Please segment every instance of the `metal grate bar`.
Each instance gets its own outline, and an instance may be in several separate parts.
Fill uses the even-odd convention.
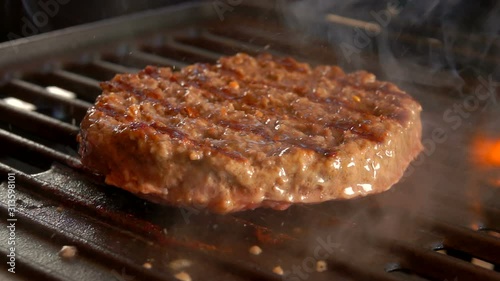
[[[47,268],[44,264],[37,261],[33,259],[27,258],[22,254],[16,256],[16,264],[18,264],[15,274],[10,273],[3,269],[1,273],[5,274],[5,279],[0,279],[3,280],[13,281],[20,280],[32,280],[35,275],[38,281],[67,281],[67,278],[54,271]],[[7,249],[0,249],[0,255],[5,256],[8,254]],[[2,227],[2,231],[0,233],[7,227],[0,223]],[[7,242],[2,240],[3,244],[7,244]],[[18,247],[18,251],[23,248]],[[2,278],[2,274],[0,274],[0,278]],[[20,236],[23,234],[19,232]],[[6,233],[2,235],[9,235]]]
[[[383,268],[379,270],[375,270],[369,267],[364,267],[357,265],[353,263],[349,260],[342,260],[338,259],[334,260],[330,259],[328,261],[328,268],[330,268],[335,272],[339,272],[351,277],[355,280],[365,280],[388,281],[401,281],[405,280],[395,275],[394,275],[382,270]]]
[[[66,144],[75,144],[75,138],[79,130],[78,126],[71,125],[46,116],[42,114],[15,108],[4,103],[5,102],[0,101],[0,120],[7,124],[8,127],[14,126],[26,131],[35,133],[38,135],[51,140]],[[43,128],[43,130],[39,129]]]
[[[128,56],[131,58],[139,61],[144,64],[143,68],[144,67],[149,64],[151,65],[164,66],[168,66],[176,68],[181,68],[187,65],[187,64],[176,60],[150,53],[139,50],[135,50]]]
[[[257,30],[246,27],[238,26],[222,29],[208,29],[208,32],[217,36],[226,37],[243,42],[249,42],[260,46],[291,55],[300,60],[309,61],[313,63],[330,64],[335,64],[338,60],[334,53],[328,49],[329,43],[325,42],[316,42],[316,44],[309,44],[305,47],[305,43],[300,41],[301,36],[295,36],[289,32],[287,33],[275,33],[269,32],[265,29]],[[294,38],[293,42],[290,38]]]
[[[59,85],[63,88],[71,91],[76,93],[79,97],[85,100],[93,102],[97,96],[101,93],[101,89],[97,80],[84,76],[79,75],[65,70],[57,70],[45,77],[46,81],[55,85]]]
[[[84,64],[71,64],[63,68],[67,71],[79,75],[93,79],[97,81],[106,81],[110,80],[118,73],[131,73],[138,72],[140,69],[132,68],[110,62],[96,59]]]
[[[465,280],[472,280],[499,281],[500,277],[498,273],[493,271],[478,267],[470,263],[437,253],[430,251],[422,251],[415,246],[395,241],[389,245],[395,252],[404,255],[403,260],[401,263],[404,268],[408,268],[418,273],[422,276],[428,276],[438,280],[453,280],[457,278]]]
[[[202,47],[216,53],[220,53],[226,55],[232,55],[237,52],[244,52],[251,55],[255,55],[259,53],[259,49],[264,49],[257,46],[250,46],[247,44],[243,44],[235,41],[231,42],[223,38],[219,40],[210,37],[210,36],[202,36],[193,38],[186,36],[181,36],[175,37],[175,40],[183,44],[197,47],[201,48]],[[212,35],[211,37],[217,37]]]
[[[227,55],[231,55],[235,53],[229,51],[232,49],[238,49],[243,52],[246,52],[255,54],[263,52],[268,52],[275,55],[283,56],[287,54],[274,49],[263,47],[246,42],[239,41],[231,38],[216,35],[209,32],[204,29],[201,34],[201,38],[206,40],[213,44],[214,43],[218,44],[222,47],[227,48]],[[200,45],[201,47],[205,45]]]
[[[111,74],[114,75],[118,73],[135,73],[141,70],[137,68],[123,66],[121,65],[106,61],[102,60],[94,60],[91,64],[102,69],[107,71]]]
[[[444,246],[448,247],[468,253],[474,256],[496,264],[500,264],[500,239],[498,239],[482,233],[468,229],[442,223],[435,223],[433,228],[444,236]]]
[[[480,49],[484,47],[486,41],[488,44],[490,53],[495,54],[500,50],[500,40],[492,34],[480,33],[466,33],[452,29],[447,29],[444,35],[443,33],[443,29],[437,26],[428,25],[420,26],[405,24],[403,20],[399,18],[395,18],[391,25],[391,30],[401,30],[405,32],[397,32],[400,34],[412,34],[424,38],[434,38],[441,42],[441,38],[448,40],[448,42],[453,42],[453,45],[458,46],[466,46],[475,49]]]
[[[0,142],[6,142],[13,146],[22,148],[26,149],[35,154],[70,166],[76,168],[80,168],[81,164],[80,160],[75,157],[67,155],[52,149],[40,144],[8,132],[4,130],[0,129]]]
[[[58,96],[50,93],[44,88],[26,81],[18,79],[13,79],[6,85],[6,89],[11,89],[15,91],[22,91],[24,96],[22,97],[28,97],[34,100],[35,98],[42,99],[45,101],[52,101],[56,103],[55,105],[68,105],[74,107],[78,110],[82,111],[86,111],[92,104],[87,102],[75,99],[70,99]]]
[[[89,224],[94,224],[97,222],[86,219],[82,221],[75,217],[68,217],[63,214],[57,212],[55,206],[52,207],[44,207],[42,212],[36,207],[29,210],[22,210],[17,214],[18,220],[22,222],[40,235],[49,237],[53,234],[57,235],[57,239],[62,243],[77,246],[80,254],[85,256],[89,259],[97,260],[107,265],[112,265],[116,268],[121,268],[126,267],[131,274],[142,276],[148,280],[164,280],[164,277],[147,270],[142,267],[142,262],[133,261],[131,258],[136,258],[146,262],[147,257],[140,257],[145,254],[141,251],[136,251],[136,254],[127,252],[121,253],[106,248],[101,245],[96,243],[96,239],[92,238],[86,239],[82,239],[82,230],[77,227],[73,229],[68,225],[63,223],[68,220],[78,222],[80,227]],[[118,241],[134,240],[131,236],[124,238],[122,233],[117,232],[113,234]],[[26,197],[18,196],[21,200],[26,201],[31,200]],[[5,212],[6,205],[1,205],[0,209]],[[37,270],[42,270],[47,265],[41,265]],[[147,248],[147,244],[143,241],[142,246]],[[57,217],[62,223],[56,223]],[[135,242],[138,247],[140,243]],[[36,204],[36,200],[31,202]]]
[[[172,37],[169,41],[168,39],[165,45],[171,47],[177,50],[182,50],[185,52],[190,53],[197,54],[201,56],[210,60],[215,61],[220,58],[220,53],[218,52],[214,52],[210,51],[205,48],[201,48],[194,46],[187,45],[180,42],[175,41]]]
[[[101,224],[104,218],[100,212],[96,213],[93,207],[83,209],[77,208],[78,212],[74,216],[65,218],[67,210],[62,214],[54,207],[44,207],[42,211],[38,208],[20,208],[20,216],[24,223],[32,223],[34,228],[40,230],[36,233],[55,233],[66,241],[76,245],[90,257],[101,256],[108,264],[111,260],[119,266],[126,266],[130,271],[155,280],[164,280],[166,272],[160,273],[152,270],[145,273],[142,262],[150,258],[161,264],[162,260],[161,252],[154,248],[168,246],[169,255],[175,254],[179,256],[185,255],[204,260],[208,257],[212,268],[223,266],[220,270],[219,275],[224,271],[233,272],[238,275],[245,275],[260,280],[281,280],[276,276],[267,271],[262,271],[252,265],[218,253],[214,250],[202,251],[194,240],[184,242],[173,237],[166,236],[163,232],[159,235],[164,237],[158,240],[154,239],[155,243],[160,243],[160,245],[151,244],[147,241],[141,242],[129,232],[135,232],[130,226],[142,227],[149,226],[148,222],[137,223],[133,215],[120,214],[112,215],[116,218],[126,218],[133,221],[124,226],[123,220],[113,221],[111,226]],[[124,242],[132,240],[136,241],[134,247],[142,247],[141,255],[135,254],[131,247],[122,250],[131,252],[123,252],[117,249],[121,245],[105,244],[97,242],[92,238],[82,239],[81,227],[86,228],[87,224],[93,226],[93,231],[97,232],[93,237],[111,237],[120,242]],[[30,191],[39,188],[39,184],[31,185],[33,182],[20,172],[16,171],[16,176],[21,178],[20,183],[30,186]],[[29,205],[40,206],[46,201],[36,201],[32,198],[23,197],[19,194],[19,199],[24,202],[30,202]],[[83,204],[78,198],[74,202],[68,195],[64,200],[71,200],[70,209]],[[81,221],[75,224],[79,219],[80,213],[90,217],[92,221]],[[102,231],[119,231],[115,233],[97,234]],[[64,222],[71,222],[72,228],[66,227]],[[194,252],[192,247],[198,248]],[[57,216],[58,219],[51,218]],[[117,225],[119,228],[114,229]],[[151,227],[147,228],[152,231]]]
[[[53,94],[49,92],[44,88],[38,85],[18,79],[12,79],[5,87],[5,91],[13,96],[35,104],[41,104],[45,106],[61,106],[65,107],[70,115],[79,120],[81,120],[85,114],[87,110],[92,104],[81,100],[62,97]]]
[[[163,57],[171,59],[174,58],[183,62],[186,63],[213,62],[220,57],[212,52],[209,52],[205,50],[200,50],[192,46],[185,46],[180,43],[175,43],[171,40],[167,40],[164,45],[158,47],[156,46],[146,46],[142,48],[143,51],[157,55]]]

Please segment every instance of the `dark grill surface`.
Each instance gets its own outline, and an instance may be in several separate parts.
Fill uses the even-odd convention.
[[[186,210],[149,203],[119,189],[105,185],[102,178],[87,174],[81,167],[78,159],[76,137],[78,126],[86,111],[100,93],[99,81],[108,80],[116,73],[135,72],[149,64],[178,68],[196,62],[212,62],[222,55],[231,55],[237,52],[256,54],[264,51],[279,55],[287,55],[316,64],[339,64],[352,69],[322,41],[298,40],[299,36],[274,20],[270,11],[240,6],[221,22],[210,4],[155,11],[147,14],[72,29],[16,46],[3,45],[0,72],[4,77],[0,90],[0,167],[3,184],[0,190],[0,251],[4,261],[8,251],[7,172],[16,174],[16,275],[8,273],[5,261],[0,275],[0,280],[176,280],[174,274],[185,271],[195,280],[471,280],[500,280],[500,190],[470,163],[468,147],[480,121],[479,114],[472,114],[457,130],[448,130],[447,141],[435,144],[435,149],[413,164],[407,178],[386,193],[359,199],[311,205],[296,205],[285,211],[261,209],[228,215],[213,215],[197,209]],[[381,78],[393,80],[423,103],[424,140],[430,138],[433,129],[447,127],[442,117],[443,111],[457,103],[449,84],[431,85],[415,81],[424,74],[395,78],[388,72],[383,72],[377,59],[367,57],[363,67],[378,74]],[[64,244],[78,247],[78,257],[69,261],[59,258],[58,252]],[[34,111],[17,108],[4,101],[8,97],[14,97],[37,106]],[[47,86],[55,86],[76,93],[75,99],[54,95]],[[259,255],[251,255],[248,248],[256,244],[264,251]],[[317,260],[326,261],[327,271],[316,272]],[[180,260],[188,260],[190,265],[182,269],[176,267]],[[276,266],[282,266],[284,277],[272,272]],[[149,262],[153,268],[143,267]]]

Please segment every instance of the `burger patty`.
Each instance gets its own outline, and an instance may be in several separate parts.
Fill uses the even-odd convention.
[[[288,57],[280,58],[266,54],[255,57],[243,54],[220,58],[216,64],[194,64],[175,72],[170,68],[148,67],[136,74],[118,74],[110,81],[101,84],[103,91],[82,122],[79,138],[82,163],[92,171],[104,175],[106,183],[122,188],[154,202],[186,207],[202,207],[218,213],[223,213],[265,206],[282,210],[293,203],[311,203],[334,199],[345,199],[385,191],[400,179],[409,163],[422,150],[421,137],[420,105],[410,96],[391,83],[376,80],[374,75],[363,71],[346,74],[337,66],[322,66],[312,67]]]

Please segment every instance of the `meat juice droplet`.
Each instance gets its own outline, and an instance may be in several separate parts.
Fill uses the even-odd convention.
[[[393,151],[391,150],[385,150],[385,155],[388,157],[393,157]]]
[[[290,149],[290,147],[288,147],[284,149],[279,153],[278,157],[279,155],[280,157]]]
[[[348,187],[344,189],[344,193],[349,196],[351,196],[355,194],[355,193],[352,187]]]
[[[380,163],[376,161],[372,161],[371,159],[368,160],[371,162],[371,166],[373,169],[373,178],[376,178],[377,177],[377,173],[380,168]]]
[[[365,183],[363,184],[357,184],[358,187],[361,187],[362,191],[367,192],[373,191],[372,190],[372,185],[370,184]]]
[[[281,195],[283,195],[285,192],[285,190],[276,185],[275,184],[274,189]]]
[[[340,159],[335,159],[335,161],[333,163],[334,168],[336,169],[340,169],[341,166]]]

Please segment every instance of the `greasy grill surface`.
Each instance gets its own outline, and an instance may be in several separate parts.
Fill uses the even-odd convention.
[[[42,65],[20,65],[17,72],[0,87],[0,169],[3,182],[10,171],[16,173],[17,219],[16,227],[17,249],[16,275],[7,274],[5,262],[0,274],[0,278],[11,280],[64,280],[175,280],[174,274],[185,271],[195,280],[327,280],[499,280],[500,250],[500,190],[473,173],[473,169],[467,160],[468,135],[473,132],[475,117],[448,136],[451,141],[437,145],[435,151],[414,166],[404,181],[387,193],[366,198],[307,206],[297,205],[285,211],[262,209],[228,215],[211,215],[198,208],[178,209],[151,204],[118,189],[103,185],[102,179],[82,172],[76,152],[78,126],[86,109],[100,92],[98,81],[111,79],[114,74],[143,68],[148,64],[181,67],[194,62],[212,62],[221,55],[243,51],[256,54],[264,50],[274,54],[289,54],[300,58],[302,43],[298,44],[290,32],[271,21],[257,22],[243,19],[235,10],[235,21],[227,18],[221,23],[217,20],[163,25],[163,31],[151,37],[116,39],[116,46],[103,48],[89,47],[61,58],[60,63],[55,64],[56,49],[42,71]],[[442,109],[451,107],[456,101],[442,94],[450,90],[401,82],[402,89],[408,88],[423,105],[424,139],[428,138],[434,128],[443,126]],[[305,58],[312,63],[336,63],[335,57],[326,48],[314,43]],[[74,261],[63,261],[56,253],[64,245],[75,245],[80,252]],[[5,101],[4,97],[15,97],[37,106],[33,111],[13,107]],[[8,253],[6,220],[1,219],[0,251],[3,257]],[[0,214],[7,219],[7,189],[4,181],[0,190]],[[46,86],[55,86],[75,93],[76,100],[55,94]],[[180,270],[171,263],[180,259],[189,260],[191,265]],[[316,272],[318,259],[326,261],[327,271]],[[262,250],[261,255],[251,255],[248,249],[257,244]],[[272,272],[279,265],[285,272],[285,278]],[[175,10],[176,14],[193,12],[192,8]],[[11,66],[0,70],[4,73],[17,69]],[[377,65],[366,65],[376,73]],[[162,19],[173,12],[165,10]],[[139,25],[141,18],[130,20]],[[195,11],[213,11],[209,7]],[[149,262],[153,268],[143,267]]]

